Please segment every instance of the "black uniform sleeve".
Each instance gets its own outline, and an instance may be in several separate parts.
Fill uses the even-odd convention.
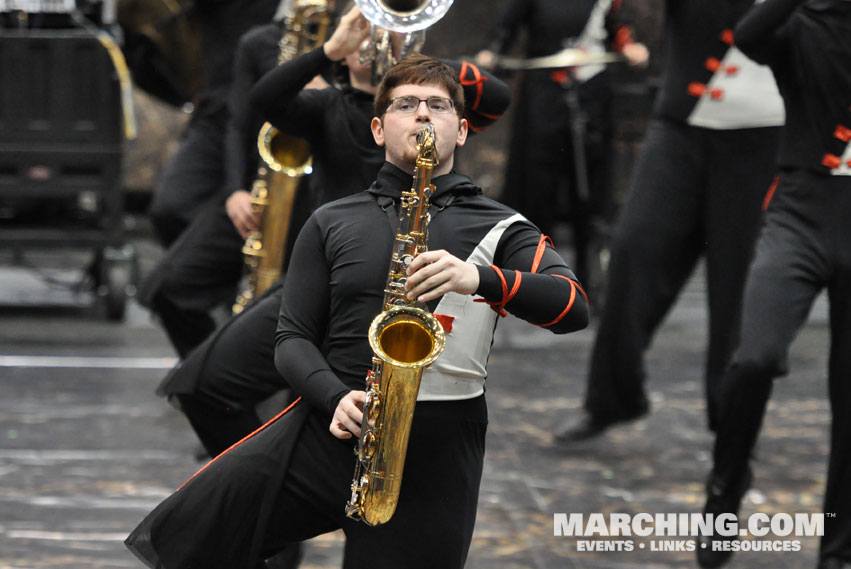
[[[589,320],[589,308],[587,296],[573,273],[562,258],[536,228],[523,223],[514,223],[501,237],[494,265],[489,267],[479,266],[480,283],[477,293],[503,316],[506,311],[533,324],[546,328],[554,333],[561,334],[585,328]]]
[[[350,389],[332,371],[319,347],[323,345],[329,319],[330,277],[319,226],[313,215],[299,234],[292,256],[289,273],[299,275],[298,279],[292,278],[286,279],[276,335],[275,366],[287,380],[295,391],[314,407],[325,410],[332,416],[338,402]]]
[[[781,55],[781,47],[784,42],[781,29],[796,8],[803,4],[807,0],[768,0],[756,5],[745,14],[734,29],[735,44],[745,54],[758,63],[776,66]]]
[[[256,163],[254,149],[261,121],[249,103],[249,91],[265,71],[263,38],[255,34],[248,34],[241,39],[236,53],[234,67],[234,78],[229,97],[229,120],[226,128],[225,147],[225,181],[222,191],[225,198],[238,189],[246,189],[249,182],[255,173]],[[270,31],[274,32],[277,27],[273,25]]]
[[[323,111],[326,103],[321,90],[308,89],[303,91],[305,85],[318,75],[328,70],[333,62],[325,55],[322,46],[291,60],[267,73],[251,90],[250,99],[252,107],[277,128],[291,135],[308,138],[316,128],[315,116]]]

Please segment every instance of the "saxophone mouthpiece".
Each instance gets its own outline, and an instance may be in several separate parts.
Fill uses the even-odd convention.
[[[439,161],[439,157],[437,152],[435,127],[433,123],[426,123],[426,126],[417,135],[417,149],[418,153],[430,156],[434,160],[435,166]]]

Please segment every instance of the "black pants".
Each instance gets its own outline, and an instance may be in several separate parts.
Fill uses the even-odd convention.
[[[173,345],[181,357],[185,357],[215,330],[215,323],[209,313],[216,305],[234,300],[238,283],[246,265],[241,250],[244,241],[234,227],[221,201],[213,198],[166,253],[142,285],[139,301],[158,315]]]
[[[366,568],[409,569],[463,568],[471,540],[476,514],[483,460],[486,423],[483,396],[475,400],[451,403],[420,403],[417,407],[406,460],[399,505],[392,519],[386,524],[374,527],[345,518],[341,507],[349,498],[353,467],[351,444],[334,440],[328,431],[329,420],[317,414],[308,419],[294,454],[285,485],[278,497],[267,535],[268,555],[292,538],[303,539],[340,528],[346,533],[344,569]]]
[[[778,128],[715,131],[658,121],[651,122],[630,191],[614,230],[608,274],[607,297],[592,353],[585,405],[589,413],[600,418],[617,418],[633,415],[646,408],[644,354],[656,330],[680,292],[702,254],[706,260],[710,330],[706,370],[706,393],[710,428],[715,424],[720,393],[719,382],[735,343],[745,276],[761,217],[761,203],[772,181]]]
[[[789,174],[784,173],[767,213],[765,226],[760,236],[745,292],[740,344],[730,369],[723,380],[722,420],[718,428],[714,454],[716,477],[726,486],[742,479],[758,435],[774,378],[787,373],[788,348],[804,323],[816,296],[826,287],[829,297],[831,334],[828,379],[832,413],[831,449],[823,511],[836,516],[826,516],[820,555],[822,559],[834,557],[851,561],[851,223],[851,176],[821,177],[797,171]]]
[[[354,467],[353,440],[338,440],[328,432],[330,418],[301,404],[257,434],[216,459],[155,509],[127,539],[128,547],[152,566],[165,568],[202,567],[209,569],[255,568],[257,559],[269,557],[286,545],[341,528],[346,534],[344,569],[463,569],[474,528],[482,468],[487,417],[484,396],[466,401],[419,403],[415,411],[398,508],[389,523],[373,528],[344,516]]]
[[[262,425],[256,410],[257,405],[289,386],[274,366],[274,339],[283,288],[279,283],[209,338],[168,375],[159,390],[161,395],[178,398],[181,408],[210,456],[214,457]]]

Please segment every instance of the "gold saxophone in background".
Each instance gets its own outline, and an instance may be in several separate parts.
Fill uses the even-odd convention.
[[[418,154],[412,188],[401,195],[400,212],[385,291],[383,310],[372,322],[368,334],[370,345],[374,353],[373,366],[367,377],[367,393],[354,477],[351,487],[352,495],[346,506],[346,515],[374,526],[387,522],[394,513],[399,495],[410,429],[422,373],[443,351],[446,337],[440,324],[424,305],[405,298],[406,268],[416,255],[427,250],[427,231],[429,219],[429,198],[435,188],[431,183],[432,171],[438,163],[435,139],[434,125],[430,124],[417,137]]]
[[[302,139],[282,133],[270,124],[265,122],[258,135],[258,149],[262,162],[251,190],[251,197],[254,210],[261,213],[260,229],[250,233],[242,249],[247,265],[246,287],[237,297],[232,310],[236,315],[275,282],[281,273],[286,247],[286,243],[296,191],[301,179],[312,171],[312,162],[308,143]],[[327,40],[334,0],[294,0],[290,14],[284,22],[278,65],[282,64],[323,44]]]

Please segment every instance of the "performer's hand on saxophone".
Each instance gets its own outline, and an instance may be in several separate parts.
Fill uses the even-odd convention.
[[[352,436],[359,437],[361,433],[361,424],[363,417],[363,408],[366,398],[366,392],[361,390],[353,390],[348,393],[341,399],[336,408],[329,428],[330,432],[336,437],[340,439],[350,439]]]
[[[243,239],[247,238],[250,232],[260,230],[261,214],[252,204],[250,192],[241,189],[233,192],[227,199],[225,204],[227,213],[235,228]]]
[[[405,286],[408,299],[420,302],[427,302],[451,292],[462,294],[474,294],[479,287],[479,274],[476,265],[461,260],[443,249],[423,252],[413,259],[407,270],[408,275]]]

